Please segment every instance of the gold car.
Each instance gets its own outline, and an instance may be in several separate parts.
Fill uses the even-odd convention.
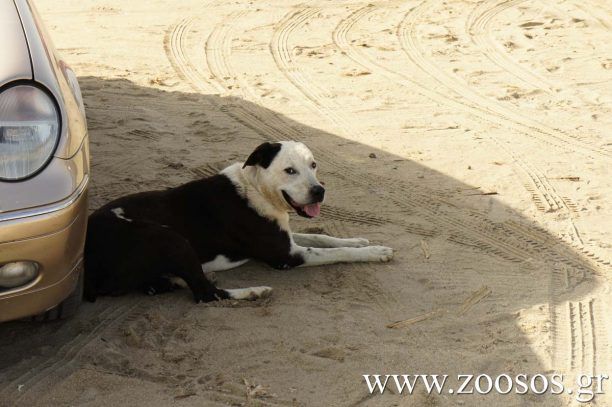
[[[82,297],[82,261],[87,219],[87,191],[89,175],[88,139],[84,108],[76,76],[56,52],[39,16],[29,0],[0,0],[0,115],[0,322],[34,315],[41,319],[63,318],[75,312]]]

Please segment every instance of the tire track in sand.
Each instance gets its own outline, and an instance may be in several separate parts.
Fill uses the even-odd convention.
[[[19,376],[9,381],[0,388],[0,400],[9,400],[12,405],[16,405],[28,394],[33,390],[44,392],[65,378],[75,369],[74,362],[84,351],[87,346],[95,341],[107,329],[120,323],[134,314],[141,301],[127,297],[114,300],[109,304],[104,304],[104,309],[94,317],[98,321],[92,328],[80,333],[70,341],[60,346],[54,354],[44,360],[35,359],[28,361],[26,366],[17,365],[16,368],[24,371]],[[11,374],[10,369],[6,375]]]
[[[397,36],[404,51],[410,60],[424,73],[456,95],[485,111],[495,116],[497,120],[501,120],[519,129],[521,134],[534,137],[543,142],[569,152],[578,152],[589,157],[594,155],[610,159],[612,154],[574,135],[561,130],[552,128],[538,121],[506,107],[480,94],[469,87],[456,75],[447,74],[434,63],[426,57],[417,32],[417,26],[426,11],[432,8],[429,0],[425,0],[406,13],[405,17],[398,27]]]
[[[593,10],[593,5],[584,4],[585,2],[579,0],[577,1],[572,1],[573,5],[598,23],[601,27],[607,30],[610,30],[612,24],[610,22],[609,13],[602,7],[598,9]],[[596,5],[601,7],[601,4]]]
[[[437,91],[423,85],[408,75],[388,68],[375,60],[362,50],[354,46],[347,38],[349,30],[359,21],[380,7],[369,4],[356,10],[338,24],[333,34],[334,42],[352,60],[370,70],[378,73],[434,101],[457,109],[496,125],[503,123],[506,127],[510,128],[527,137],[533,136],[542,142],[565,152],[574,152],[574,145],[568,145],[573,141],[566,138],[558,139],[557,132],[552,130],[553,137],[546,137],[547,133],[536,131],[528,124],[523,123],[523,118],[509,118],[505,113],[515,116],[511,111],[496,103],[476,94],[476,101],[467,98],[463,91],[467,89],[467,93],[474,94],[466,85],[461,85],[460,80],[448,77],[434,65],[430,63],[418,52],[410,52],[409,57],[414,56],[418,61],[411,60],[420,70],[448,89],[450,92]],[[587,148],[579,144],[575,148],[584,154],[602,154],[606,156],[612,156],[612,154],[591,146]],[[403,49],[406,50],[402,26],[406,26],[405,21],[398,27],[397,34]],[[502,113],[490,109],[489,105],[503,109]],[[407,13],[407,18],[420,6]],[[415,47],[409,46],[409,50]],[[429,71],[430,67],[434,71]]]
[[[481,53],[502,69],[534,88],[550,93],[554,92],[555,86],[540,75],[524,67],[508,55],[503,48],[496,42],[491,34],[491,22],[502,12],[526,2],[526,0],[497,0],[489,1],[485,0],[479,3],[468,15],[465,26],[472,42],[481,49]],[[577,208],[566,199],[558,194],[543,172],[534,165],[530,164],[512,151],[510,147],[493,138],[494,142],[511,156],[515,164],[523,171],[527,178],[526,189],[532,193],[532,199],[540,211],[547,212],[554,212],[559,211],[567,214],[570,225],[568,229],[568,243],[580,250],[587,256],[595,256],[586,248],[573,219],[578,217]],[[582,7],[575,6],[584,11]]]
[[[175,71],[194,91],[205,94],[229,95],[239,91],[244,98],[247,86],[235,86],[239,76],[234,74],[226,63],[231,48],[231,38],[229,34],[232,27],[232,21],[246,14],[245,10],[231,14],[219,24],[215,28],[206,41],[205,49],[207,66],[211,76],[205,74],[195,65],[187,54],[186,42],[193,25],[193,18],[183,19],[168,29],[164,41],[164,47],[168,58]],[[271,141],[287,139],[296,140],[295,135],[299,135],[299,131],[266,109],[256,109],[249,108],[249,103],[236,98],[223,101],[219,98],[213,98],[211,104],[225,114],[253,131],[266,140]],[[249,92],[250,97],[256,97],[255,93]]]
[[[471,40],[479,49],[482,55],[486,57],[500,68],[531,87],[552,94],[555,87],[548,80],[534,72],[524,67],[510,56],[494,39],[491,33],[491,24],[499,14],[518,5],[528,0],[501,0],[485,1],[479,3],[471,12],[468,16],[465,26]]]
[[[221,93],[225,90],[221,87],[215,87],[213,82],[204,79],[203,74],[199,71],[195,65],[191,63],[184,53],[185,47],[186,32],[188,32],[193,24],[194,18],[185,18],[178,22],[176,25],[166,32],[164,39],[164,48],[170,62],[176,72],[191,86],[193,90],[207,94],[212,93]]]
[[[306,24],[309,20],[321,11],[317,8],[306,7],[288,13],[277,25],[273,33],[270,43],[270,51],[278,68],[287,78],[297,90],[307,98],[310,106],[319,114],[325,117],[345,133],[362,134],[345,117],[337,112],[342,111],[343,107],[331,100],[326,91],[315,81],[310,78],[295,62],[292,55],[292,48],[288,42],[292,33]]]
[[[516,166],[526,188],[530,193],[533,201],[538,209],[544,212],[558,212],[565,213],[569,218],[568,238],[566,242],[570,244],[585,256],[595,260],[600,265],[609,266],[609,260],[599,258],[585,246],[574,223],[574,219],[578,216],[574,205],[570,203],[556,191],[545,175],[543,171],[533,164],[526,161],[512,150],[511,146],[490,136],[488,137],[509,157]],[[451,106],[475,114],[478,108],[466,103],[461,103],[445,94],[428,89],[401,72],[394,71],[379,63],[358,47],[354,46],[349,37],[349,33],[353,26],[365,17],[377,9],[375,5],[367,5],[356,10],[347,17],[341,20],[334,31],[334,41],[341,50],[355,62],[372,72],[379,73],[391,81],[412,90],[416,88],[419,93],[439,103]],[[495,122],[489,114],[485,119]]]
[[[561,266],[553,271],[549,307],[552,330],[552,365],[556,370],[573,373],[574,378],[581,374],[588,374],[594,376],[609,372],[611,365],[612,352],[610,352],[610,340],[611,336],[609,312],[609,295],[610,289],[607,284],[579,300],[565,299],[570,292],[580,283],[581,276],[575,275],[571,269]],[[590,388],[596,391],[598,384],[595,380]]]
[[[253,91],[252,87],[237,74],[231,64],[232,41],[237,20],[247,15],[247,11],[238,11],[231,14],[220,23],[215,26],[206,40],[204,49],[208,70],[215,85],[228,94],[237,95],[246,101],[251,100],[261,103],[261,97]],[[286,139],[299,140],[300,131],[290,125],[278,115],[271,111],[263,108],[256,111],[249,106],[248,102],[242,103],[237,99],[238,109],[234,112],[225,108],[225,112],[236,120],[250,128],[269,141],[274,141]]]
[[[377,62],[366,53],[357,47],[353,46],[348,36],[351,28],[363,18],[373,12],[376,8],[370,4],[356,10],[338,24],[333,35],[334,41],[341,50],[354,61],[373,72],[380,73],[391,81],[410,89],[417,88],[420,93],[436,102],[454,107],[472,114],[485,114],[481,110],[465,102],[461,102],[440,92],[424,87],[401,72],[396,72]],[[551,212],[566,206],[563,200],[556,192],[548,182],[544,182],[542,177],[533,172],[530,165],[520,158],[509,148],[491,136],[490,138],[506,153],[510,155],[517,166],[525,173],[527,189],[531,194],[537,208],[545,212]],[[486,115],[482,117],[491,121],[490,115]],[[543,175],[541,171],[537,172]]]

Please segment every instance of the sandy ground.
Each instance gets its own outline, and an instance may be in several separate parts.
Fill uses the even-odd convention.
[[[609,287],[611,238],[612,78],[611,5],[603,0],[534,1],[510,0],[473,1],[295,2],[290,0],[240,1],[128,1],[39,0],[39,8],[58,47],[79,76],[88,113],[92,159],[91,209],[125,193],[169,187],[211,174],[246,155],[263,140],[304,140],[316,154],[329,195],[321,218],[310,221],[294,219],[295,230],[319,230],[338,236],[361,236],[396,249],[396,259],[390,264],[349,265],[280,271],[255,263],[216,275],[222,287],[269,285],[276,289],[270,299],[247,303],[193,304],[187,291],[153,297],[136,295],[85,304],[75,320],[49,324],[11,323],[0,326],[0,405],[176,406],[265,405],[275,406],[574,405],[575,396],[426,394],[422,385],[410,396],[392,392],[369,397],[362,374],[447,374],[456,390],[455,374],[564,374],[569,388],[577,374],[612,374],[612,328]],[[607,394],[598,396],[598,405],[612,405],[612,384],[607,381]],[[407,321],[394,329],[386,326],[396,321]]]

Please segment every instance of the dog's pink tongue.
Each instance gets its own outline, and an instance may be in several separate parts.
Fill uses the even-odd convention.
[[[320,206],[321,206],[320,202],[316,202],[318,203],[309,204],[304,206],[303,209],[305,213],[311,217],[315,217],[319,215],[320,213]]]

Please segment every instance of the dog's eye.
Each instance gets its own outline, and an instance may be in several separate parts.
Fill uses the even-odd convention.
[[[316,169],[317,167],[316,161],[315,163],[314,161],[311,165],[311,168]]]
[[[293,175],[298,173],[297,172],[294,168],[290,167],[289,167],[284,170],[287,174]]]

